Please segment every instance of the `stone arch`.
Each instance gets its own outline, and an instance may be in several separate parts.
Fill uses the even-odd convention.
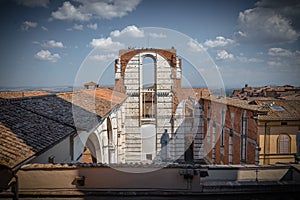
[[[93,163],[97,163],[102,161],[102,152],[99,138],[96,133],[92,132],[87,139],[85,145],[85,149],[89,149],[88,150],[90,153],[91,159]]]
[[[140,54],[143,56],[141,56],[143,59],[147,57],[150,58],[152,58],[155,63],[156,60],[155,53],[151,52],[145,52]]]
[[[153,59],[155,67],[155,85],[156,83],[155,89],[164,90],[170,90],[171,88],[172,83],[171,78],[173,76],[171,68],[172,66],[164,57],[159,54],[155,52],[147,51],[143,52],[141,52],[132,57],[128,62],[125,68],[124,69],[124,74],[123,72],[125,91],[128,93],[132,93],[138,91],[141,87],[142,89],[141,73],[142,67],[142,62],[144,58],[148,57]],[[160,80],[164,80],[159,83]],[[170,87],[165,87],[166,85]]]
[[[176,50],[174,49],[166,49],[168,50],[160,49],[153,49],[149,48],[151,49],[138,49],[120,50],[119,54],[121,54],[119,58],[115,60],[115,90],[123,92],[126,91],[124,80],[126,71],[131,62],[136,59],[137,55],[141,55],[145,57],[151,57],[155,62],[157,56],[158,54],[161,59],[166,61],[168,65],[172,68],[171,71],[171,75],[176,83],[175,86],[179,88],[181,87],[181,59],[178,58],[176,54]]]
[[[121,84],[120,84],[123,80],[124,91],[128,96],[125,103],[126,114],[125,125],[126,138],[125,138],[127,146],[126,147],[126,155],[125,160],[129,162],[139,162],[144,159],[143,152],[143,140],[143,136],[141,132],[142,125],[147,124],[153,128],[150,129],[155,131],[155,138],[154,143],[151,147],[155,146],[155,151],[159,152],[161,147],[160,140],[161,136],[166,128],[168,133],[171,133],[172,129],[173,103],[173,99],[172,90],[174,86],[174,82],[178,81],[176,77],[175,67],[177,62],[176,51],[172,51],[152,49],[148,49],[144,50],[132,50],[124,54],[120,53],[120,65],[117,65],[116,76],[116,85],[117,89]],[[143,88],[142,76],[143,64],[143,59],[147,57],[153,58],[155,71],[154,77],[155,77],[153,88]],[[144,110],[145,110],[145,94],[150,94],[151,100],[153,106],[153,110],[150,117],[146,117]],[[165,52],[169,57],[164,54]]]
[[[120,57],[119,62],[117,59],[116,62],[116,68],[118,68],[118,63],[119,65],[120,71],[122,76],[123,76],[126,68],[130,60],[132,60],[132,58],[139,54],[147,54],[151,56],[153,54],[157,54],[161,56],[164,60],[168,61],[169,65],[173,67],[175,67],[177,62],[176,50],[174,49],[162,50],[164,49],[138,49],[134,50],[121,50],[120,53]],[[181,60],[180,63],[181,65]]]

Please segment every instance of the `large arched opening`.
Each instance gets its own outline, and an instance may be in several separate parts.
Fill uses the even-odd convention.
[[[82,157],[82,162],[93,163],[97,163],[102,161],[102,153],[98,137],[97,136],[95,133],[91,133],[88,138],[85,145],[84,150]]]
[[[142,147],[142,156],[141,160],[143,161],[150,162],[155,158],[156,154],[156,125],[154,124],[145,124],[141,126]]]
[[[171,133],[172,127],[171,121],[173,114],[173,107],[172,84],[176,77],[172,76],[172,72],[174,65],[169,63],[171,59],[176,60],[176,55],[172,56],[167,60],[157,52],[149,50],[135,54],[128,62],[124,70],[124,85],[125,91],[128,96],[125,103],[126,115],[125,123],[126,139],[127,146],[126,147],[126,161],[132,162],[149,161],[153,160],[157,153],[161,149],[160,139],[165,129],[169,133]]]
[[[150,54],[146,54],[142,56],[141,75],[142,88],[141,93],[142,98],[141,99],[142,108],[141,129],[141,136],[142,140],[141,143],[142,152],[141,156],[142,156],[141,160],[145,162],[152,162],[152,161],[156,155],[156,126],[155,122],[156,112],[156,93],[155,95],[156,87],[156,59],[154,55]]]
[[[156,109],[156,98],[155,100],[156,94],[155,95],[156,87],[156,60],[154,56],[150,54],[145,54],[147,55],[142,56],[142,64],[140,67],[141,73],[140,71],[141,77],[141,100],[140,98],[141,104],[141,110],[142,115],[141,122],[143,124],[151,123],[155,123]]]

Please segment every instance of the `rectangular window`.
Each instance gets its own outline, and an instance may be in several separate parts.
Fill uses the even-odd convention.
[[[152,154],[146,154],[146,160],[152,160]]]
[[[242,124],[241,141],[241,162],[245,163],[246,161],[247,145],[247,122],[246,111],[244,111],[242,117]]]
[[[283,154],[288,153],[290,153],[290,137],[287,135],[280,135],[279,138],[279,142],[278,140],[279,146],[279,153]]]
[[[225,140],[224,135],[225,137],[224,133],[224,129],[222,125],[221,132],[221,147],[224,147]]]
[[[224,131],[224,124],[225,114],[224,110],[222,110],[221,117],[221,144],[220,142],[221,147],[224,147],[225,138]]]
[[[71,149],[69,149],[70,153],[70,160],[73,161],[74,159],[74,135],[71,135],[70,138],[70,144],[69,148]]]
[[[210,118],[210,104],[208,104],[207,113],[207,119],[209,122]]]

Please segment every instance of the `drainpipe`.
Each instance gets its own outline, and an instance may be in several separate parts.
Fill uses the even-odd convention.
[[[300,151],[300,130],[299,130],[296,135],[296,149],[295,162],[298,163],[299,163]]]
[[[267,128],[267,122],[265,122],[264,137],[264,159],[263,163],[265,166],[266,162],[266,142]]]
[[[16,180],[11,183],[11,190],[13,194],[13,200],[17,200],[19,199],[19,195],[18,182],[18,175],[17,177],[16,172],[13,172],[13,176],[15,179]]]
[[[259,165],[259,153],[261,149],[258,145],[259,144],[256,144],[255,151],[255,165]]]

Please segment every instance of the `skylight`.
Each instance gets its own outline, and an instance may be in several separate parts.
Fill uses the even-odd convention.
[[[285,109],[281,106],[271,106],[271,109],[275,111],[284,111]]]

